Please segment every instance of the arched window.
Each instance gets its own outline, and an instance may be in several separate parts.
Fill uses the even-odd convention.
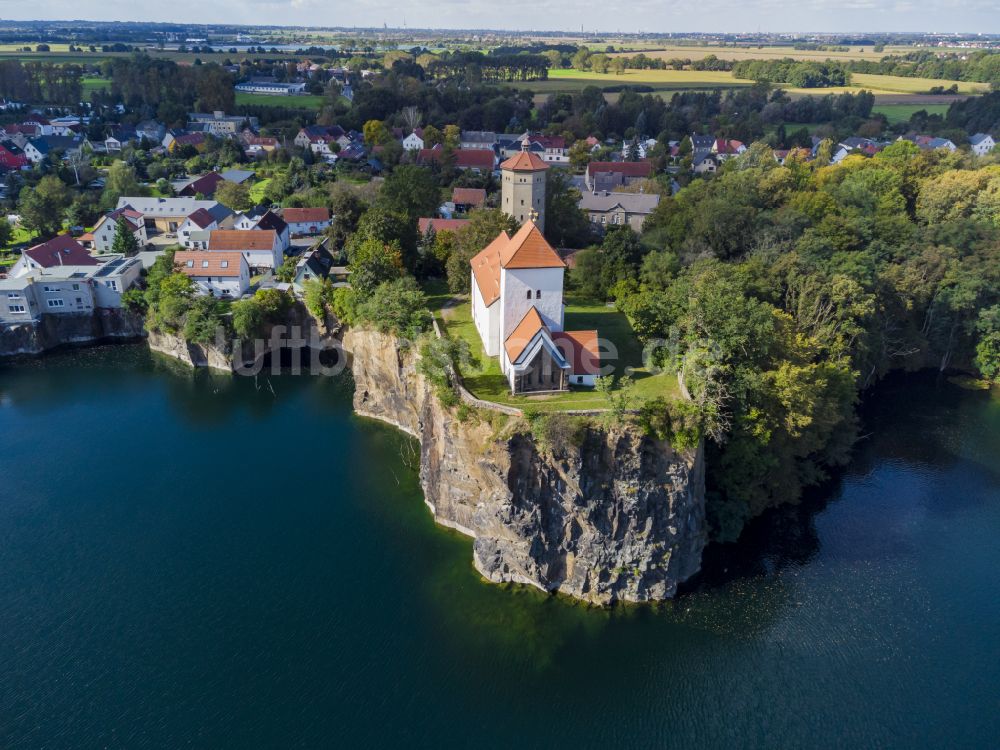
[[[538,299],[542,298],[541,297],[541,290],[536,290],[535,294],[535,298]],[[529,298],[530,296],[530,290],[529,292]]]

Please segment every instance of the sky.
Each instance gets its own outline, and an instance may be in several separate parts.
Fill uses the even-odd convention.
[[[129,0],[42,0],[28,4],[21,0],[0,0],[0,18],[15,20],[65,20],[69,19],[331,26],[375,26],[435,28],[471,28],[579,31],[581,22],[587,31],[620,32],[797,32],[865,33],[878,31],[1000,33],[1000,0],[809,0],[701,0],[695,3],[676,0],[508,0],[500,4],[489,0],[437,0],[416,4],[378,0],[285,0],[172,0],[168,3],[136,3]]]

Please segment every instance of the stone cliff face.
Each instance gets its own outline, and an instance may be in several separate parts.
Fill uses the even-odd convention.
[[[92,314],[75,314],[43,315],[38,323],[22,323],[0,327],[0,357],[27,355],[36,355],[59,346],[92,343],[109,339],[130,339],[145,336],[142,316],[120,309],[98,309]]]
[[[581,445],[555,452],[541,449],[532,437],[517,429],[497,429],[491,421],[471,418],[461,422],[451,410],[443,408],[428,382],[416,369],[417,355],[390,336],[363,329],[350,329],[343,337],[356,382],[354,403],[357,413],[385,421],[417,437],[421,443],[421,484],[436,521],[474,537],[474,566],[490,581],[525,583],[599,604],[660,600],[675,595],[677,584],[697,573],[706,539],[704,512],[704,473],[701,452],[681,453],[627,425],[610,429],[587,427]]]

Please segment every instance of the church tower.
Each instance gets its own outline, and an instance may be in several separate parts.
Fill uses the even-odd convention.
[[[544,231],[545,223],[545,206],[546,172],[548,167],[543,160],[529,151],[529,141],[527,137],[522,142],[522,150],[514,156],[503,162],[500,166],[502,174],[501,207],[503,212],[521,224],[533,219],[540,230]]]

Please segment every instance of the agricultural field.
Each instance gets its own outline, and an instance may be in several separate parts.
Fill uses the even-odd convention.
[[[752,81],[734,78],[729,71],[626,70],[620,75],[611,73],[603,74],[571,69],[550,69],[548,80],[518,83],[514,85],[534,91],[542,102],[547,95],[554,93],[575,93],[590,85],[605,87],[633,85],[650,87],[655,92],[667,95],[675,91],[738,88],[752,85]],[[867,74],[853,74],[851,86],[824,88],[785,88],[792,96],[835,94],[868,90],[875,94],[878,104],[892,104],[947,105],[955,96],[930,95],[926,93],[931,87],[940,86],[947,88],[957,83],[960,95],[974,95],[988,90],[988,84]],[[610,93],[607,98],[612,99],[616,96]]]
[[[796,50],[789,46],[673,45],[660,45],[650,44],[650,49],[643,49],[642,45],[626,44],[626,48],[632,51],[611,54],[611,56],[633,56],[641,52],[650,58],[667,60],[675,58],[690,59],[699,59],[712,55],[720,59],[731,60],[758,59],[780,59],[789,58],[806,61],[845,60],[879,60],[885,56],[920,50],[916,47],[887,47],[881,52],[874,52],[872,46],[853,46],[847,51]],[[593,45],[591,49],[598,49],[597,45]]]
[[[925,110],[929,114],[934,114],[945,115],[949,106],[948,104],[877,104],[873,109],[873,113],[885,115],[891,125],[901,122],[907,122],[914,113],[921,110]]]
[[[273,95],[238,92],[235,95],[235,105],[240,106],[263,106],[284,107],[292,109],[318,109],[322,107],[325,101],[325,96],[319,95],[277,96]]]
[[[82,96],[85,101],[89,101],[91,94],[97,91],[105,90],[109,88],[111,83],[110,79],[95,77],[85,77],[82,81]]]

